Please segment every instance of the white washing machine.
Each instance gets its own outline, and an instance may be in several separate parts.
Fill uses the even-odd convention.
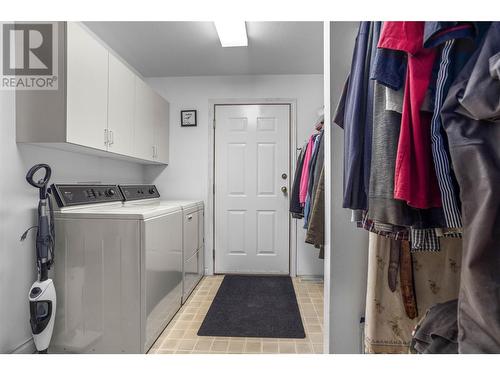
[[[121,191],[125,200],[125,205],[139,205],[144,207],[181,206],[183,213],[183,291],[182,302],[184,303],[204,275],[204,205],[203,201],[177,200],[162,200],[155,185],[119,185]]]
[[[123,197],[117,185],[57,185],[52,186],[59,208],[55,213],[56,237],[56,247],[54,277],[58,301],[54,334],[51,343],[51,350],[57,352],[88,353],[143,353],[148,350],[181,306],[182,294],[183,246],[183,211],[179,205],[126,205],[122,203]]]

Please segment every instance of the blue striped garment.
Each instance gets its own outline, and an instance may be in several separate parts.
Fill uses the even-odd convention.
[[[451,61],[450,56],[454,43],[453,39],[445,42],[441,54],[441,58],[436,85],[434,111],[431,123],[431,141],[434,164],[440,190],[446,223],[448,228],[461,228],[462,224],[460,208],[458,204],[458,199],[452,179],[452,173],[448,154],[445,145],[442,132],[442,126],[440,113],[444,99],[446,88],[451,78],[448,73]]]

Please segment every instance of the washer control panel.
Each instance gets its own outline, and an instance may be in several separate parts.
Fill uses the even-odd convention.
[[[159,198],[160,195],[155,185],[139,184],[141,185],[119,185],[120,189],[125,201],[129,201],[142,199]]]
[[[59,207],[63,207],[79,205],[100,203],[120,201],[124,199],[118,185],[95,185],[73,184],[51,184],[51,190]]]

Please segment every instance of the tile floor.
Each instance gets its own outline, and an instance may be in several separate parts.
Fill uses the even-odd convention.
[[[197,336],[197,332],[223,279],[223,276],[207,276],[202,279],[187,301],[169,324],[148,353],[161,354],[192,354],[259,353],[276,354],[280,353],[299,354],[323,353],[323,283],[318,281],[306,280],[298,278],[292,278],[306,334],[306,339],[243,338],[227,337],[207,337]]]

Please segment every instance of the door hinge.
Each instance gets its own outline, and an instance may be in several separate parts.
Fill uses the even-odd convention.
[[[217,120],[213,119],[213,127],[215,130],[216,126],[216,121]]]
[[[215,196],[215,183],[213,183],[213,193]]]
[[[109,141],[108,136],[108,130],[106,127],[104,130],[104,145],[107,146]]]

